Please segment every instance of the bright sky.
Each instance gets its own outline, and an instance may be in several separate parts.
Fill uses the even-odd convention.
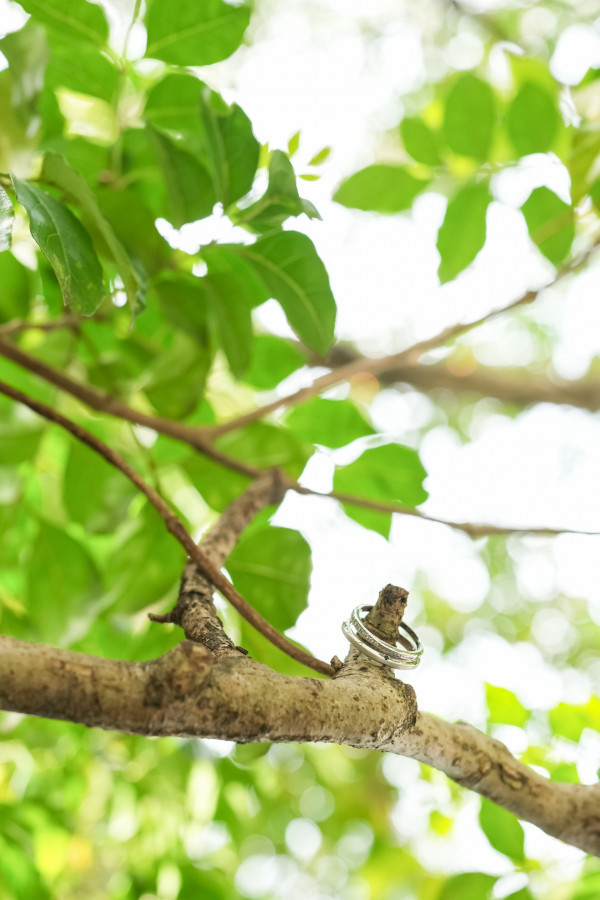
[[[284,150],[290,137],[301,129],[300,149],[293,162],[298,173],[324,145],[334,148],[317,183],[304,183],[304,194],[318,206],[323,222],[290,222],[311,236],[328,267],[339,308],[338,337],[356,341],[370,356],[393,352],[456,321],[468,321],[552,280],[552,267],[530,246],[518,207],[533,187],[544,183],[565,196],[570,188],[566,171],[557,160],[532,156],[494,181],[495,202],[488,216],[488,242],[474,265],[454,282],[440,288],[437,279],[436,230],[444,214],[446,199],[433,193],[420,196],[411,215],[383,217],[349,211],[329,201],[339,180],[374,159],[378,132],[397,123],[403,111],[403,96],[424,83],[426,54],[441,76],[444,66],[469,67],[478,63],[482,44],[466,24],[441,58],[423,50],[419,28],[425,16],[432,29],[441,7],[427,3],[403,12],[396,0],[283,0],[261,0],[252,27],[252,44],[229,60],[201,72],[202,78],[247,110],[259,139]],[[426,512],[451,519],[600,530],[600,418],[568,407],[536,406],[513,420],[498,414],[486,416],[489,406],[484,399],[471,443],[461,445],[453,431],[440,424],[418,446],[429,475]],[[476,613],[491,586],[476,543],[447,527],[396,516],[390,542],[351,523],[331,501],[291,496],[277,515],[277,523],[301,529],[313,546],[314,571],[309,608],[293,633],[320,657],[343,656],[346,648],[339,626],[355,605],[374,602],[380,588],[389,581],[410,589],[422,571],[433,589],[459,610]],[[418,629],[426,648],[421,668],[406,676],[416,687],[420,706],[439,715],[484,724],[484,681],[513,689],[527,706],[548,708],[560,701],[583,702],[600,675],[600,662],[586,675],[570,671],[557,672],[531,644],[514,645],[474,630],[454,653],[440,659],[441,637],[416,591],[412,592],[406,619]],[[519,594],[539,601],[535,632],[550,649],[568,638],[571,625],[551,604],[556,592],[587,598],[594,621],[600,623],[598,584],[600,538],[568,535],[551,540],[529,538],[511,541]],[[599,262],[582,275],[544,293],[528,313],[550,325],[557,333],[554,364],[564,378],[580,378],[600,348]],[[431,421],[431,403],[415,393],[382,392],[373,406],[376,426],[393,440],[417,446],[419,428]],[[490,365],[528,365],[533,350],[527,330],[512,316],[474,333],[480,361]],[[494,873],[506,865],[475,830],[466,841],[464,827],[457,830],[463,842],[430,840],[418,846],[423,862],[435,868],[472,868],[473,855]],[[577,82],[590,64],[600,65],[600,34],[578,26],[563,33],[552,63],[553,73],[567,85]],[[581,854],[526,827],[529,852],[551,859],[558,876],[576,872]],[[445,789],[425,783],[412,789],[409,816],[400,803],[396,817],[400,836],[410,837],[416,791],[423,809],[440,802]],[[203,240],[233,236],[221,221],[210,220],[170,238],[193,251]],[[322,490],[329,487],[334,455],[324,453],[310,463],[304,481]],[[592,742],[577,755],[583,779],[595,780],[599,742]],[[399,759],[389,762],[389,779],[414,781],[413,763]],[[274,330],[288,333],[283,317],[271,303],[261,317]],[[514,752],[521,749],[519,734],[508,728],[505,740]],[[531,25],[541,34],[555,25],[541,14]],[[384,24],[379,39],[366,45],[363,31]],[[502,602],[518,603],[518,595]]]

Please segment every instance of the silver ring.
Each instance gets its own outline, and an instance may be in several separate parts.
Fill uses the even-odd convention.
[[[361,613],[367,614],[373,607],[368,605],[355,607],[349,619],[342,624],[342,631],[349,642],[361,652],[380,663],[398,669],[411,669],[419,665],[423,652],[423,648],[417,635],[409,626],[402,622],[398,626],[399,635],[395,643],[390,643],[380,638],[365,625]],[[397,647],[400,642],[403,648]]]

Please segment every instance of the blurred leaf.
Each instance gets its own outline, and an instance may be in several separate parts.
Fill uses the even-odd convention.
[[[124,519],[130,502],[136,494],[136,489],[125,477],[89,448],[77,441],[73,441],[70,446],[63,479],[63,497],[66,509],[72,520],[84,526],[86,532],[97,533],[112,533]]]
[[[544,153],[551,149],[561,121],[555,98],[550,93],[537,83],[528,81],[523,84],[509,106],[506,115],[506,127],[510,138],[519,156],[535,153]]]
[[[446,99],[443,129],[447,144],[455,153],[480,160],[486,160],[491,144],[495,120],[495,107],[493,91],[489,84],[469,72],[459,76],[451,88]]]
[[[535,899],[530,891],[526,886],[518,891],[509,895],[504,898],[504,900],[535,900]]]
[[[4,322],[16,318],[23,318],[27,316],[30,306],[30,290],[28,270],[9,252],[3,252],[0,256],[0,317]]]
[[[269,163],[269,181],[265,194],[251,206],[235,213],[235,221],[259,231],[281,226],[284,221],[291,216],[297,216],[304,213],[310,218],[320,218],[319,214],[311,202],[301,198],[298,191],[294,170],[290,161],[286,155],[280,151],[274,150]]]
[[[207,293],[203,285],[204,280],[185,272],[173,272],[163,271],[153,285],[165,317],[172,327],[179,329],[195,339],[201,347],[205,348],[208,354],[210,350],[210,338],[208,324],[208,308]]]
[[[199,150],[206,140],[201,114],[202,93],[207,88],[203,82],[191,74],[169,73],[153,85],[147,95],[143,116],[145,121],[155,129],[168,132],[171,137],[182,136],[186,139],[186,149],[190,150],[195,143],[195,149]]]
[[[202,257],[206,264],[210,275],[217,274],[223,274],[237,281],[236,290],[245,294],[248,304],[252,307],[256,307],[267,301],[269,297],[267,287],[260,273],[254,266],[251,259],[245,256],[246,246],[237,244],[213,244],[202,248]]]
[[[325,146],[312,157],[309,161],[308,166],[316,166],[320,165],[328,159],[331,153],[331,147]]]
[[[273,335],[257,335],[253,341],[251,361],[248,369],[245,373],[243,380],[259,390],[270,390],[303,365],[306,361],[302,353],[291,342]]]
[[[519,727],[523,727],[530,717],[530,711],[524,708],[516,696],[508,690],[502,687],[498,687],[490,684],[486,684],[486,698],[489,715],[489,721],[493,723],[507,724]]]
[[[24,111],[31,115],[35,109],[35,104],[44,86],[44,77],[50,53],[45,28],[30,18],[23,28],[5,35],[0,41],[0,50],[9,63],[12,86],[12,103],[16,108],[30,107]]]
[[[50,643],[62,643],[76,620],[89,621],[94,614],[94,605],[102,596],[102,586],[95,566],[85,547],[62,530],[47,522],[41,522],[37,538],[32,548],[27,568],[27,578],[28,610],[40,637]]]
[[[140,286],[128,254],[99,208],[96,198],[79,172],[72,168],[62,156],[54,153],[46,153],[43,161],[41,179],[47,183],[55,186],[62,192],[66,200],[79,208],[90,226],[97,230],[102,238],[120,276],[130,305],[134,310]]]
[[[312,452],[312,448],[285,429],[262,422],[258,422],[222,436],[215,443],[219,450],[251,466],[262,469],[281,467],[293,477],[298,478]]]
[[[211,178],[206,168],[190,153],[156,130],[148,127],[148,132],[155,147],[157,158],[165,180],[172,224],[177,227],[211,215],[216,199]]]
[[[85,42],[81,43],[65,38],[53,32],[50,47],[50,57],[46,70],[45,86],[53,91],[58,88],[63,87],[75,92],[100,98],[110,103],[115,99],[119,85],[119,73],[116,67],[108,57]]]
[[[580,782],[577,766],[573,763],[560,763],[557,765],[550,767],[550,780],[554,782],[567,783],[575,784]]]
[[[554,265],[558,265],[568,256],[575,233],[573,208],[562,200],[552,191],[546,187],[540,187],[533,190],[527,201],[523,204],[522,209],[532,241],[537,245],[539,249]]]
[[[114,608],[123,613],[130,613],[155,603],[177,587],[185,564],[185,553],[174,538],[167,531],[163,520],[150,504],[146,504],[133,526],[118,542],[112,555],[106,578]]]
[[[592,696],[586,705],[572,705],[560,703],[549,712],[549,721],[554,733],[567,738],[575,743],[579,742],[583,729],[587,727],[600,731],[600,698]]]
[[[364,418],[351,400],[330,400],[316,397],[295,408],[287,415],[285,425],[304,440],[329,447],[336,448],[342,447],[358,438],[374,434],[374,430]]]
[[[600,872],[592,872],[582,876],[576,885],[574,894],[572,896],[571,900],[596,900],[600,894]]]
[[[83,315],[93,315],[104,297],[102,270],[88,233],[66,206],[37,187],[13,176],[13,181],[19,202],[24,206],[29,214],[31,234],[50,263],[60,284],[64,303]]]
[[[140,260],[147,271],[152,274],[165,266],[169,249],[168,244],[156,229],[154,216],[141,197],[129,188],[116,190],[106,189],[96,192],[97,201],[102,214],[110,224],[116,235],[126,248],[132,258]]]
[[[343,504],[343,508],[346,515],[351,519],[363,527],[373,531],[379,534],[387,540],[390,535],[392,520],[392,514],[387,512],[382,512],[366,508],[351,504]]]
[[[428,186],[430,179],[415,178],[405,167],[381,164],[374,164],[352,175],[342,183],[335,193],[333,199],[346,207],[363,210],[391,214],[400,212],[410,208],[416,196]]]
[[[438,271],[440,281],[444,283],[454,278],[472,262],[484,245],[486,237],[486,214],[491,198],[487,181],[472,183],[462,188],[450,199],[444,219],[438,233],[437,246],[441,259]]]
[[[438,138],[421,117],[406,117],[400,124],[400,133],[406,150],[415,161],[431,166],[436,166],[441,164],[438,148]]]
[[[201,5],[179,0],[167,6],[159,0],[149,0],[146,21],[148,36],[148,44],[145,55],[177,65],[188,66],[210,65],[231,55],[241,43],[250,18],[250,12],[247,6],[232,6],[219,0],[204,0]]]
[[[207,161],[217,199],[222,202],[225,208],[246,194],[252,186],[259,159],[259,143],[253,135],[251,121],[238,105],[222,108],[222,99],[216,94],[205,89],[201,96],[200,110],[206,138]]]
[[[20,462],[33,459],[43,432],[43,424],[39,417],[24,411],[21,407],[11,404],[0,416],[0,465],[14,465]]]
[[[290,139],[288,142],[288,154],[291,158],[296,153],[299,147],[300,142],[301,132],[297,131]],[[274,152],[280,152],[279,150]]]
[[[459,874],[451,877],[445,881],[437,900],[491,900],[493,888],[498,879],[488,874],[472,872]]]
[[[4,189],[0,186],[0,252],[4,251],[10,248],[11,242],[12,227],[14,218],[14,210],[10,198]]]
[[[428,495],[423,486],[423,481],[427,475],[416,450],[399,444],[390,444],[366,450],[354,463],[341,467],[337,467],[334,477],[334,491],[379,501],[401,504],[412,508],[424,502]]]
[[[242,537],[225,563],[236,587],[252,606],[278,630],[283,632],[292,627],[303,610],[307,608],[311,568],[311,550],[305,539],[295,530],[268,526]]]
[[[330,287],[328,274],[310,239],[305,234],[289,231],[262,238],[251,246],[240,249],[240,253],[254,268],[266,285],[269,295],[280,303],[291,326],[302,341],[317,352],[325,353],[333,341],[336,306]]]
[[[56,31],[63,37],[75,42],[81,41],[90,42],[102,47],[106,44],[108,37],[108,25],[102,8],[85,0],[69,0],[68,6],[61,0],[24,0],[19,4],[38,21]]]
[[[251,308],[246,291],[240,287],[239,280],[234,276],[220,271],[205,276],[202,281],[216,324],[222,346],[232,372],[236,378],[240,379],[250,364],[253,335],[251,317]]]
[[[523,862],[525,858],[524,853],[524,831],[518,819],[509,811],[482,797],[479,815],[479,820],[481,827],[492,847],[510,858],[519,862]]]
[[[187,417],[194,411],[202,399],[207,375],[213,358],[211,346],[198,343],[199,332],[198,327],[192,336],[179,331],[175,333],[169,343],[146,369],[144,391],[149,400],[160,415],[176,419]]]

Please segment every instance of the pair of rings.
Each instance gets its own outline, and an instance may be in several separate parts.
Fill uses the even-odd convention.
[[[353,611],[349,619],[342,624],[342,631],[349,642],[361,652],[380,663],[398,669],[412,669],[419,665],[423,652],[423,648],[417,634],[407,625],[402,621],[397,629],[399,633],[395,643],[390,643],[380,638],[363,623],[367,613],[374,607],[368,606],[357,606]]]

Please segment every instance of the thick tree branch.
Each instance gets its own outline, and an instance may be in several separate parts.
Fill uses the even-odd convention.
[[[491,368],[479,365],[473,371],[452,371],[445,360],[438,363],[426,365],[421,364],[403,365],[379,373],[379,380],[384,384],[406,383],[423,391],[443,389],[458,393],[469,393],[498,399],[505,403],[521,406],[543,403],[572,406],[593,411],[600,409],[600,380],[596,378],[568,382],[534,374],[523,368]],[[327,358],[327,365],[340,366],[357,357],[351,349],[339,346],[332,349]]]
[[[221,452],[203,437],[203,429],[137,411],[117,399],[76,381],[53,369],[34,357],[0,339],[0,356],[4,356],[78,399],[94,410],[137,424],[141,424],[156,431],[188,444],[197,451],[225,467],[254,479],[264,471],[251,466]],[[555,536],[566,533],[596,534],[594,532],[565,529],[502,527],[480,523],[458,522],[428,515],[416,509],[408,508],[396,503],[385,503],[336,492],[320,492],[300,485],[293,479],[286,476],[286,488],[301,494],[332,498],[341,502],[379,511],[407,515],[442,524],[476,537],[498,534],[519,534]]]
[[[189,640],[204,644],[217,658],[246,652],[236,648],[230,638],[226,635],[213,603],[213,587],[195,561],[189,561],[185,568],[176,605],[172,611],[164,615],[150,614],[150,619],[155,622],[174,623],[180,626]],[[215,524],[199,543],[200,549],[215,566],[221,567],[243,531],[261,509],[270,504],[280,504],[285,491],[280,473],[276,470],[271,470],[258,477],[244,493],[229,504]]]
[[[517,761],[501,743],[466,724],[453,724],[417,711],[413,689],[399,681],[382,676],[380,667],[365,660],[351,672],[343,671],[331,681],[284,676],[244,656],[231,657],[212,663],[212,654],[203,646],[186,641],[161,659],[141,664],[103,659],[0,637],[0,708],[136,734],[215,738],[240,742],[284,741],[341,743],[361,748],[376,749],[411,757],[442,770],[452,779],[500,804],[551,835],[600,857],[600,787],[552,782]]]
[[[251,607],[196,544],[181,521],[158,494],[146,483],[136,471],[111,448],[92,434],[53,409],[5,383],[0,381],[0,393],[25,405],[49,421],[59,425],[104,458],[108,462],[123,473],[146,497],[163,519],[168,530],[178,541],[209,580],[247,621],[276,646],[300,662],[323,674],[332,675],[334,670],[330,665],[313,657],[289,641]]]

